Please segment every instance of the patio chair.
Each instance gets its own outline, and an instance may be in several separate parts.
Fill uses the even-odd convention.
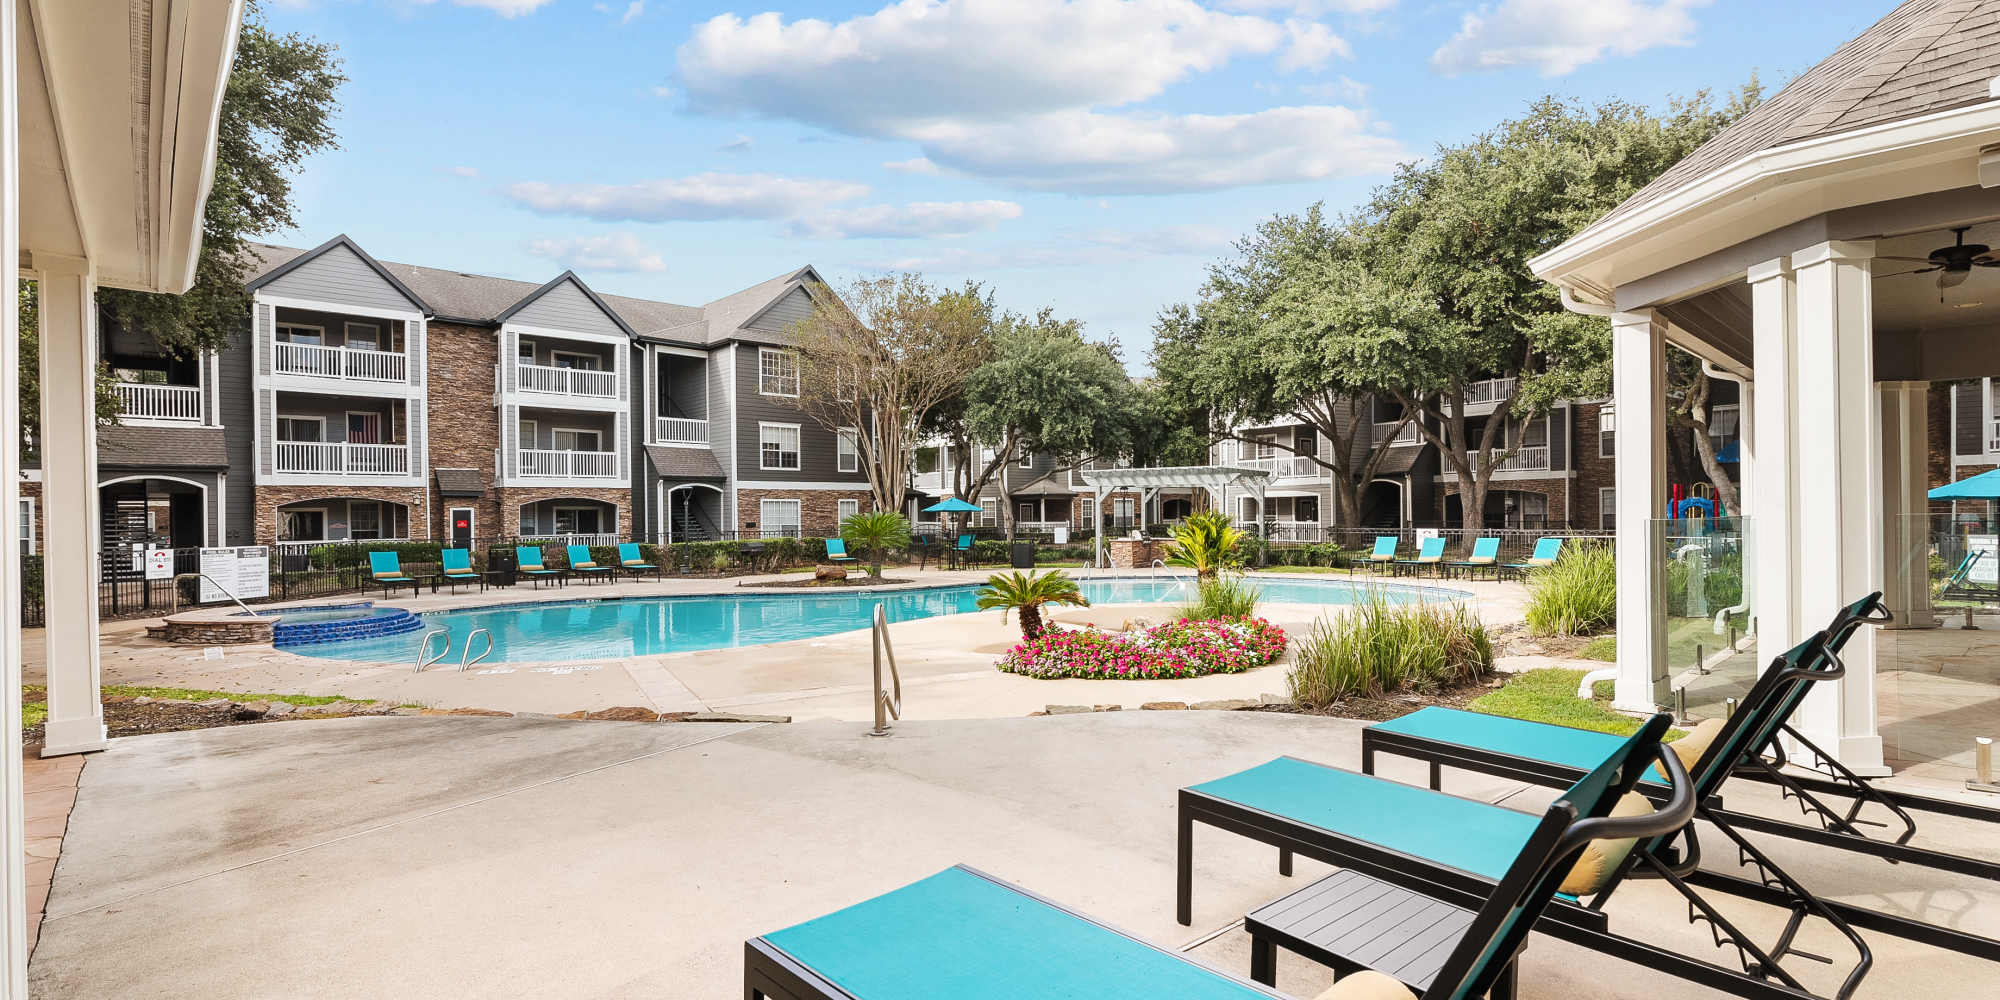
[[[976,565],[974,537],[971,533],[960,534],[951,548],[950,552],[956,565],[962,567],[969,565]]]
[[[826,558],[828,562],[836,564],[859,563],[858,559],[848,554],[845,548],[844,540],[837,537],[830,537],[825,539]]]
[[[1497,574],[1497,563],[1500,541],[1499,537],[1484,537],[1475,540],[1472,553],[1466,560],[1447,561],[1444,565],[1447,574],[1454,570],[1466,574],[1468,578],[1480,569],[1492,570]]]
[[[1990,592],[1986,594],[1977,594],[1965,585],[1972,570],[1986,553],[1982,551],[1970,551],[1963,557],[1958,565],[1946,579],[1940,589],[1939,596],[1946,599],[1958,599],[1965,598],[1982,599],[1992,596]]]
[[[484,579],[480,573],[472,568],[469,549],[447,548],[441,554],[442,581],[453,588],[455,594],[457,586],[472,583],[483,583]]]
[[[619,557],[619,569],[628,574],[633,575],[650,572],[657,577],[662,575],[662,568],[645,560],[638,543],[620,543],[618,547]]]
[[[584,574],[586,579],[615,579],[613,567],[600,565],[594,559],[586,545],[571,544],[566,546],[566,557],[570,571]]]
[[[1406,572],[1414,576],[1424,568],[1442,566],[1446,540],[1441,536],[1432,536],[1422,539],[1416,558],[1396,560],[1393,564],[1396,573],[1400,575]]]
[[[1858,958],[1834,996],[1847,1000],[1872,965],[1872,953],[1840,911],[1811,893],[1722,818],[1714,794],[1733,766],[1776,729],[1776,712],[1812,682],[1845,676],[1837,658],[1826,654],[1826,633],[1819,633],[1773,660],[1741,710],[1666,747],[1684,766],[1695,815],[1714,826],[1758,876],[1751,899],[1783,908],[1791,917],[1773,945],[1760,946],[1693,887],[1710,884],[1692,824],[1644,839],[1621,858],[1610,853],[1578,867],[1540,921],[1539,929],[1578,945],[1740,997],[1793,1000],[1809,991],[1782,963],[1786,957],[1807,957],[1792,947],[1806,917],[1821,919],[1853,947]],[[1199,821],[1279,848],[1279,872],[1289,875],[1294,854],[1429,892],[1445,903],[1484,898],[1497,878],[1496,859],[1507,855],[1496,843],[1515,842],[1526,816],[1503,807],[1288,757],[1180,792],[1177,916],[1183,925],[1191,923],[1192,827]],[[1687,903],[1690,922],[1708,925],[1720,947],[1732,949],[1744,972],[1613,932],[1605,907],[1624,878],[1640,867],[1666,882]],[[1654,771],[1668,780],[1632,774],[1641,798],[1677,797],[1683,789],[1671,766]],[[1586,769],[1594,775],[1605,761],[1601,758]],[[1672,848],[1676,836],[1686,838],[1683,850]]]
[[[1527,560],[1516,563],[1503,563],[1498,565],[1502,573],[1511,572],[1520,577],[1525,577],[1526,573],[1531,569],[1552,565],[1559,557],[1563,540],[1559,537],[1541,537]]]
[[[420,580],[406,573],[401,569],[398,552],[390,551],[374,551],[368,553],[372,581],[383,588],[385,600],[391,598],[392,588],[402,585],[410,585],[414,597],[419,592]]]
[[[1374,547],[1368,557],[1368,561],[1372,566],[1379,567],[1385,565],[1391,565],[1396,561],[1399,544],[1399,536],[1377,536],[1374,541]]]
[[[874,1000],[992,997],[1098,997],[1114,1000],[1181,998],[1267,1000],[1283,996],[1144,941],[962,864],[874,899],[745,943],[745,996],[751,1000],[868,997]],[[1631,752],[1580,782],[1538,818],[1521,813],[1520,835],[1495,889],[1473,905],[1440,904],[1433,922],[1415,925],[1382,906],[1352,914],[1357,929],[1409,936],[1411,948],[1366,959],[1357,955],[1322,1000],[1456,1000],[1467,997],[1511,995],[1514,958],[1574,859],[1599,838],[1634,838],[1669,831],[1687,822],[1694,800],[1683,794],[1672,807],[1650,815],[1612,817],[1614,805],[1629,789],[1646,754],[1657,754],[1684,786],[1685,774],[1657,742],[1668,721],[1661,715],[1631,740]],[[1253,958],[1252,979],[1275,980],[1273,964]],[[1370,893],[1349,896],[1367,907]]]
[[[516,546],[517,573],[530,578],[535,581],[537,588],[545,582],[553,582],[563,586],[565,581],[562,571],[546,567],[541,548],[535,545]]]
[[[934,536],[927,534],[913,534],[910,550],[916,552],[920,558],[919,571],[927,567],[927,561],[935,541]]]

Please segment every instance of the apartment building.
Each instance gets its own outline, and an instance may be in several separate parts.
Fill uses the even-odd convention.
[[[1181,518],[1194,510],[1193,490],[1123,491],[1107,494],[1101,510],[1096,507],[1095,490],[1083,480],[1084,471],[1113,464],[1108,460],[1088,459],[1079,460],[1046,452],[1031,452],[1012,456],[1000,466],[978,501],[982,511],[967,518],[968,525],[978,528],[1003,527],[1002,504],[1012,504],[1008,511],[1020,533],[1055,535],[1060,527],[1074,537],[1085,537],[1094,530],[1126,531],[1143,523],[1156,524]],[[967,463],[968,457],[936,439],[920,447],[912,468],[910,514],[921,530],[938,524],[939,516],[921,510],[938,499],[954,495],[956,466]],[[969,461],[981,470],[994,458],[994,448],[978,444]]]
[[[818,426],[798,408],[800,365],[785,332],[808,313],[823,284],[811,267],[798,268],[698,307],[597,293],[572,272],[540,284],[378,260],[342,235],[309,250],[263,245],[247,286],[252,306],[238,343],[195,359],[173,359],[145,331],[104,328],[99,349],[118,381],[120,421],[100,430],[100,484],[107,552],[143,545],[276,544],[295,547],[341,539],[553,538],[590,542],[834,533],[837,518],[867,506],[871,495],[850,436]],[[31,473],[21,513],[23,543],[32,551],[41,518]]]

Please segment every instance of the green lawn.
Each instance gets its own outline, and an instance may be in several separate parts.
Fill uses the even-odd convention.
[[[1580,699],[1574,695],[1583,675],[1582,671],[1550,668],[1530,671],[1516,675],[1503,687],[1477,699],[1466,706],[1472,711],[1628,736],[1638,728],[1640,720],[1611,710],[1605,701]],[[1685,734],[1678,730],[1669,730],[1668,740]]]
[[[314,707],[344,701],[351,701],[357,704],[373,704],[372,699],[349,699],[338,696],[320,696],[231,692],[184,688],[106,685],[101,688],[102,697],[173,699],[197,702],[220,698],[242,703],[257,701],[283,702],[302,707]],[[27,696],[32,694],[38,699],[46,698],[42,685],[23,685],[23,728],[30,728],[46,720],[46,700],[28,701]]]
[[[1577,652],[1579,658],[1590,659],[1608,662],[1616,662],[1616,635],[1601,635],[1591,640]]]

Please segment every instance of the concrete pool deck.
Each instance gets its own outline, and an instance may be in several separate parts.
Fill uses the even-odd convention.
[[[1251,713],[1144,713],[905,723],[889,739],[868,739],[853,722],[758,726],[567,723],[535,719],[387,718],[291,723],[119,739],[85,766],[30,975],[34,995],[53,998],[741,997],[741,942],[965,862],[1240,975],[1248,968],[1247,937],[1232,925],[1249,909],[1301,886],[1325,869],[1301,860],[1297,878],[1279,877],[1273,850],[1205,827],[1196,833],[1195,926],[1172,920],[1174,790],[1288,753],[1353,767],[1360,722]],[[1982,934],[2000,934],[2000,890],[1784,841],[1771,852],[1819,893],[1899,909]],[[1522,958],[1522,1000],[1690,1000],[1719,994],[1537,935]],[[2000,967],[1876,934],[1866,934],[1876,960],[1858,999],[1982,995]],[[1631,882],[1610,905],[1615,930],[1664,946],[1728,963],[1661,883]],[[1535,811],[1547,794],[1451,771],[1446,790]],[[1278,966],[1281,989],[1308,998],[1330,982],[1330,973],[1288,955]],[[1766,943],[1782,928],[1782,913],[1730,902],[1726,910]],[[1993,856],[2000,844],[1925,821],[1956,849]],[[1852,953],[1810,924],[1799,946],[1847,964]],[[1795,969],[1814,991],[1830,995],[1837,972],[1803,961]],[[1422,768],[1390,760],[1385,775],[1421,783]]]
[[[415,674],[410,663],[370,663],[303,656],[262,645],[216,647],[220,658],[208,659],[201,648],[148,639],[144,630],[157,619],[105,623],[101,651],[104,683],[260,693],[326,694],[445,708],[477,708],[551,714],[633,705],[659,712],[721,711],[857,720],[870,718],[871,637],[867,630],[764,645],[566,664],[491,664],[463,673],[449,662]],[[992,611],[900,622],[891,631],[905,690],[906,719],[976,718],[1027,714],[1051,704],[1121,705],[1133,709],[1146,702],[1248,699],[1285,692],[1286,660],[1247,673],[1170,681],[1037,680],[998,672],[992,663],[1019,638],[1018,626]],[[501,604],[612,597],[763,593],[798,597],[826,592],[740,588],[738,579],[672,579],[538,590],[525,587],[381,602],[418,612]],[[1483,619],[1492,625],[1519,620],[1524,588],[1515,583],[1449,581],[1435,586],[1470,593]],[[1327,607],[1270,603],[1258,612],[1294,634],[1304,633]],[[891,570],[921,588],[983,582],[991,570],[919,571]],[[1161,617],[1171,604],[1135,604],[1094,609],[1099,616]],[[41,658],[37,636],[27,642],[28,681],[39,680]],[[796,582],[798,574],[739,580]],[[303,605],[354,602],[351,594]],[[1322,577],[1272,574],[1273,582]]]

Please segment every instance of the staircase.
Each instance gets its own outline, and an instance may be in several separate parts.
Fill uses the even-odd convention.
[[[715,540],[720,538],[720,532],[687,492],[675,496],[670,515],[674,541],[696,541]]]

